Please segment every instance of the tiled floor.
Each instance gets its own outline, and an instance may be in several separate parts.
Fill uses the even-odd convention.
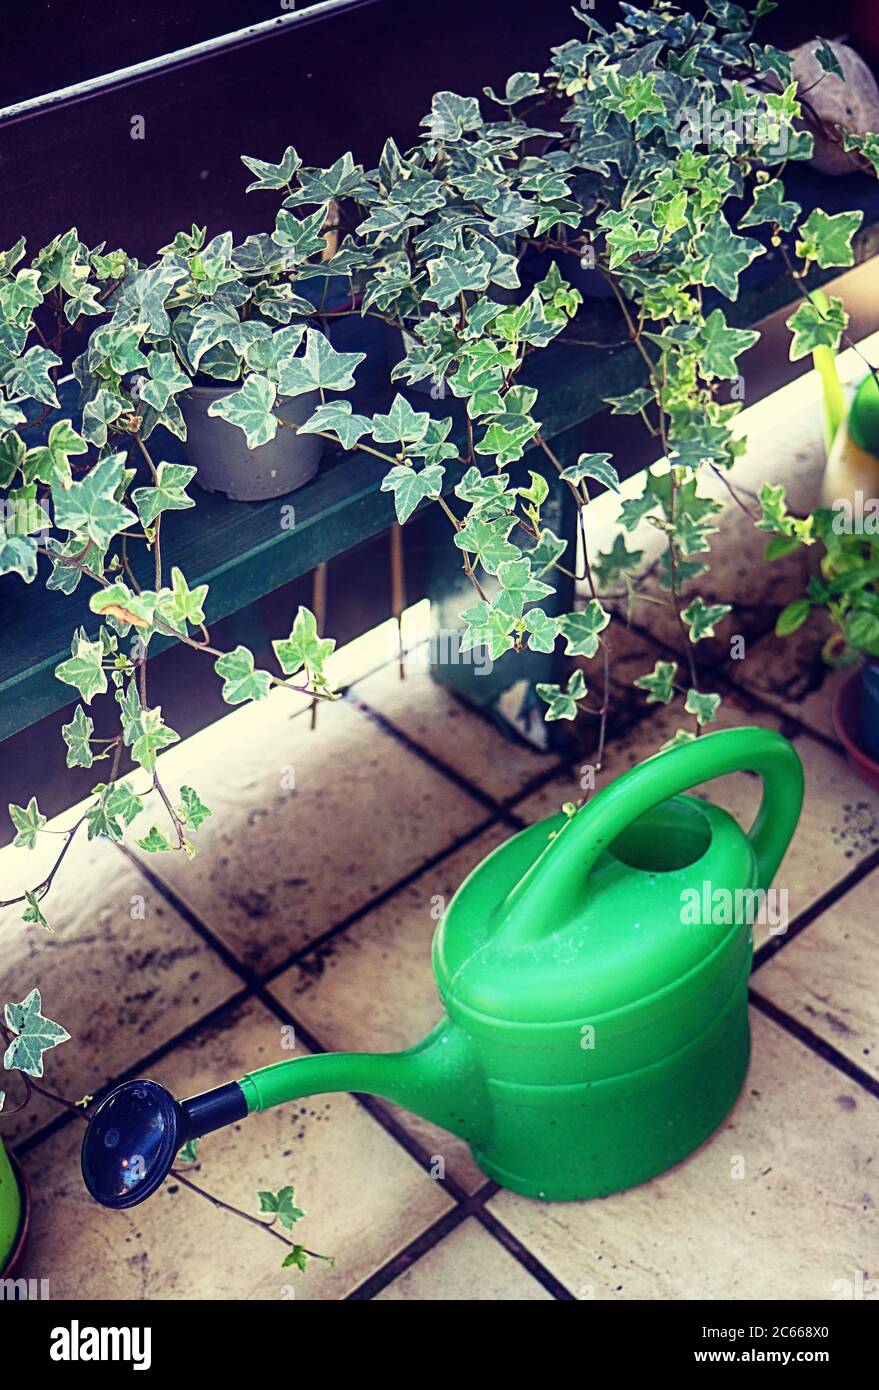
[[[777,881],[789,889],[791,924],[782,936],[759,927],[752,988],[753,1060],[742,1095],[716,1135],[672,1171],[638,1188],[592,1203],[548,1204],[516,1197],[484,1179],[462,1142],[386,1102],[339,1094],[287,1105],[203,1140],[194,1179],[212,1199],[175,1180],[129,1214],[105,1213],[86,1198],[77,1169],[82,1120],[39,1094],[25,1114],[3,1121],[36,1192],[27,1273],[49,1280],[54,1297],[472,1300],[833,1297],[834,1281],[879,1275],[879,1231],[875,1177],[879,1065],[875,891],[879,888],[879,797],[855,777],[832,737],[828,690],[811,633],[782,644],[765,635],[800,574],[789,570],[768,588],[753,554],[743,564],[741,508],[728,503],[713,584],[745,600],[747,656],[737,664],[718,649],[716,679],[726,696],[721,723],[780,727],[794,742],[806,767],[807,795],[801,826]],[[48,1055],[45,1086],[70,1098],[101,1090],[111,1078],[150,1074],[179,1094],[193,1093],[290,1054],[292,1023],[297,1050],[394,1050],[420,1039],[439,1014],[428,952],[437,917],[472,866],[513,831],[580,795],[581,759],[566,767],[513,743],[443,692],[414,661],[403,684],[391,665],[353,684],[342,704],[321,711],[317,732],[282,700],[228,716],[219,738],[172,750],[166,765],[178,783],[191,780],[215,814],[199,832],[200,854],[192,865],[99,844],[69,854],[53,894],[55,936],[0,919],[0,978],[6,999],[37,983],[48,1014],[61,1018],[76,1040]],[[281,1267],[282,1244],[228,1207],[257,1215],[256,1191],[291,1184],[306,1212],[293,1237],[336,1262],[312,1261],[306,1274]],[[660,747],[680,721],[628,694],[608,745],[605,776],[613,776]],[[616,643],[615,692],[666,652],[675,635],[643,604]],[[802,418],[772,476],[789,473],[796,497],[808,499],[816,468],[815,421]],[[707,793],[745,821],[757,806],[757,779],[738,773]],[[738,482],[749,492],[761,465],[747,455]]]

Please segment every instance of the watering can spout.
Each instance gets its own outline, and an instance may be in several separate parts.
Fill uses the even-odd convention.
[[[480,1141],[488,1109],[485,1099],[486,1084],[466,1035],[446,1017],[420,1044],[396,1054],[327,1053],[286,1060],[261,1069],[188,1100],[178,1101],[158,1083],[146,1080],[123,1082],[101,1103],[90,1122],[82,1147],[82,1172],[88,1192],[103,1205],[116,1209],[134,1206],[155,1192],[172,1168],[179,1150],[185,1143],[275,1105],[310,1096],[338,1092],[361,1092],[389,1100],[475,1144]]]

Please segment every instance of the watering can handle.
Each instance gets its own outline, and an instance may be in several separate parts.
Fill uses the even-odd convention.
[[[785,853],[797,823],[803,799],[803,773],[800,759],[790,742],[774,731],[758,727],[744,727],[709,733],[693,741],[659,753],[614,780],[569,819],[505,900],[496,939],[510,945],[531,943],[572,917],[586,877],[599,857],[632,822],[662,802],[698,784],[734,771],[750,770],[763,777],[763,799],[749,835],[757,866],[758,887],[768,888]]]

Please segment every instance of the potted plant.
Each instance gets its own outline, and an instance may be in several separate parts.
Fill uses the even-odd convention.
[[[817,609],[828,612],[836,631],[824,645],[823,656],[833,666],[857,666],[838,693],[834,705],[835,730],[850,759],[867,781],[879,789],[879,499],[867,499],[866,506],[844,501],[835,508],[819,508],[804,522],[793,525],[781,503],[774,506],[776,525],[772,556],[817,540],[823,548],[819,574],[810,580],[806,594],[787,605],[778,618],[775,631],[783,637],[799,630]]]
[[[325,443],[317,435],[299,436],[295,427],[305,423],[324,398],[325,366],[333,353],[317,322],[317,307],[294,289],[298,271],[327,250],[322,232],[328,211],[326,202],[302,219],[282,208],[272,232],[252,236],[236,248],[229,232],[206,241],[204,228],[178,234],[151,266],[133,268],[113,297],[110,321],[94,332],[74,368],[82,390],[84,412],[118,410],[117,419],[137,419],[139,447],[160,427],[185,440],[185,456],[199,486],[244,501],[282,496],[313,478]],[[341,390],[354,384],[348,369],[339,379]]]

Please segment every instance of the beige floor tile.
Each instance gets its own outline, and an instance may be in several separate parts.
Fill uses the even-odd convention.
[[[744,659],[730,663],[727,674],[737,687],[752,691],[784,713],[793,716],[825,738],[835,738],[832,713],[834,697],[851,672],[846,669],[832,669],[821,658],[821,647],[832,630],[832,623],[820,615],[815,615],[805,627],[785,639],[776,638],[774,631],[746,646]]]
[[[438,917],[468,872],[512,832],[495,827],[425,874],[274,981],[270,988],[291,1015],[329,1050],[392,1051],[410,1047],[428,1033],[442,1014],[431,966],[430,948]],[[444,1159],[445,1173],[472,1193],[486,1181],[464,1142],[419,1117],[387,1103],[387,1107],[434,1159]]]
[[[788,891],[788,920],[792,920],[879,845],[879,796],[856,776],[843,757],[805,733],[792,739],[804,765],[806,784],[803,812],[793,842],[776,878],[776,887]],[[663,708],[608,745],[604,774],[599,774],[598,787],[659,750],[678,728],[690,723],[679,700],[669,709]],[[743,826],[750,826],[760,801],[760,781],[750,773],[737,773],[695,789],[732,813]],[[515,805],[515,812],[533,821],[557,812],[564,801],[581,797],[580,782],[588,765],[584,762]],[[758,708],[750,708],[746,695],[725,698],[715,728],[753,724],[777,728],[780,720]],[[756,923],[754,935],[758,945],[769,936],[769,925]]]
[[[257,1190],[295,1185],[297,1201],[309,1214],[294,1226],[293,1238],[310,1248],[336,1257],[335,1268],[314,1260],[305,1275],[280,1267],[285,1251],[278,1241],[171,1180],[153,1197],[125,1214],[105,1211],[89,1200],[77,1171],[81,1126],[70,1126],[24,1157],[36,1198],[26,1274],[50,1277],[53,1298],[219,1299],[336,1300],[343,1298],[451,1206],[443,1191],[349,1095],[333,1095],[286,1105],[215,1133],[202,1142],[202,1159],[193,1178],[219,1199],[255,1214]],[[281,1058],[281,1024],[259,1004],[251,1004],[201,1033],[152,1069],[152,1075],[180,1095],[191,1094]]]
[[[0,989],[2,1001],[21,1000],[35,987],[40,988],[44,1013],[64,1025],[73,1039],[45,1054],[43,1086],[71,1099],[92,1093],[242,988],[239,980],[114,845],[104,840],[88,842],[81,831],[66,857],[44,906],[55,933],[20,923],[18,908],[0,912]],[[29,1133],[57,1113],[57,1106],[34,1092],[25,1111],[2,1116],[2,1135],[10,1137]],[[10,1112],[23,1093],[17,1082],[5,1073]]]
[[[188,774],[214,815],[198,831],[199,856],[192,862],[152,855],[151,866],[253,970],[268,970],[484,819],[485,809],[344,701],[321,708],[317,732],[310,730],[308,715],[285,719],[274,704],[262,727],[249,727],[231,756],[224,748]]]
[[[376,1301],[399,1300],[422,1301],[552,1301],[552,1297],[474,1218],[468,1218],[376,1296]]]
[[[564,1204],[540,1203],[502,1192],[490,1200],[490,1209],[577,1297],[584,1299],[776,1299],[823,1300],[838,1297],[836,1280],[853,1280],[859,1269],[870,1279],[879,1273],[879,1225],[875,1200],[876,1100],[753,1010],[753,1057],[745,1087],[728,1120],[706,1144],[667,1173],[639,1187],[601,1200]]]
[[[879,872],[874,872],[841,898],[833,906],[755,972],[752,983],[756,991],[804,1023],[850,1059],[879,1080],[879,1002],[876,995],[879,978],[879,941],[876,930]]]
[[[407,655],[406,680],[400,680],[396,663],[386,666],[356,685],[352,693],[382,715],[415,742],[456,771],[484,792],[498,800],[517,795],[527,783],[551,766],[556,759],[531,748],[522,741],[505,737],[489,720],[467,709],[466,705],[431,677],[428,666],[429,646],[423,646]]]

